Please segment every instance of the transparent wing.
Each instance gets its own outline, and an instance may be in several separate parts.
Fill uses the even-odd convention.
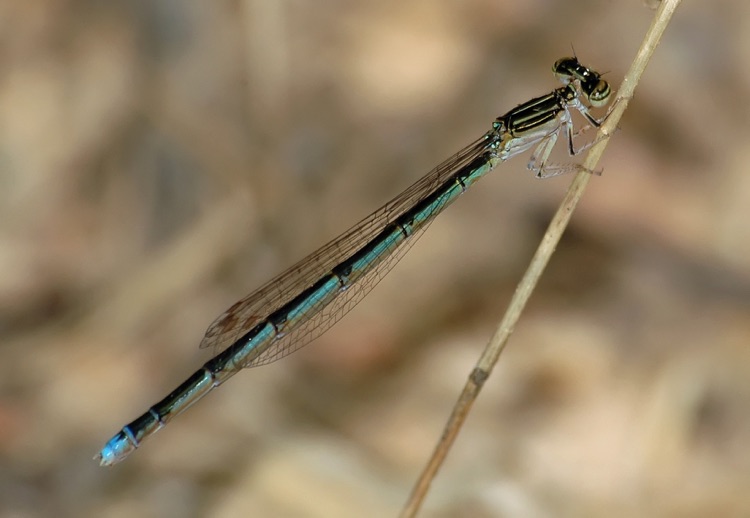
[[[209,326],[201,343],[200,348],[212,348],[218,352],[230,346],[246,333],[315,282],[366,244],[388,225],[398,218],[440,185],[454,172],[482,154],[486,149],[490,132],[467,146],[431,171],[399,195],[335,239],[308,256],[227,309]],[[390,256],[382,261],[356,283],[342,292],[326,307],[298,325],[277,340],[274,344],[244,367],[266,364],[279,359],[302,347],[323,333],[357,304],[398,261],[426,229],[425,225],[393,250]]]

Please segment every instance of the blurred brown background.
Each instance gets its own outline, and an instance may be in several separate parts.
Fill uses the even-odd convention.
[[[335,517],[396,515],[438,437],[456,397],[498,320],[571,176],[539,181],[524,169],[526,157],[504,164],[450,208],[370,296],[320,340],[279,363],[241,373],[150,440],[124,463],[105,470],[91,458],[111,435],[170,391],[211,356],[197,348],[205,328],[226,307],[384,203],[488,128],[494,117],[557,86],[549,67],[572,51],[618,86],[653,16],[642,0],[533,1],[118,1],[34,0],[0,3],[0,333],[0,518],[49,516],[146,517]],[[688,2],[677,12],[604,158],[604,175],[592,181],[572,224],[427,500],[423,517],[750,516],[750,117],[750,3]]]

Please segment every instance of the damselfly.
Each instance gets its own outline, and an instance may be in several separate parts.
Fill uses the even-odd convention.
[[[244,368],[270,363],[304,346],[327,330],[364,297],[399,260],[443,209],[499,163],[536,146],[527,167],[541,178],[581,169],[579,165],[551,165],[548,159],[561,131],[565,131],[570,155],[576,155],[581,149],[575,149],[571,109],[578,111],[594,126],[598,127],[601,121],[593,117],[582,99],[592,108],[607,105],[611,92],[608,83],[596,72],[581,65],[576,58],[563,58],[554,63],[553,70],[564,86],[520,105],[494,121],[491,130],[444,162],[391,201],[350,229],[228,309],[210,325],[201,343],[201,348],[212,347],[221,351],[181,385],[137,419],[123,427],[103,448],[96,457],[102,465],[111,465],[123,460],[146,439],[213,389]]]

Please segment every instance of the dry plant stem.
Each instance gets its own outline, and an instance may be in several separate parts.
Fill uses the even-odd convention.
[[[430,484],[444,460],[483,385],[497,361],[528,300],[562,235],[579,200],[592,176],[589,172],[579,172],[574,179],[517,288],[499,326],[482,354],[465,385],[455,405],[432,456],[417,481],[401,513],[402,518],[412,517],[416,515],[429,489]],[[680,0],[664,0],[659,7],[642,44],[619,90],[611,112],[599,131],[596,142],[587,155],[582,167],[593,172],[605,148],[633,94],[634,90],[670,19]]]

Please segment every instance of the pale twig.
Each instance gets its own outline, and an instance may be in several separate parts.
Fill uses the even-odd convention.
[[[486,347],[469,377],[455,405],[436,448],[416,483],[401,513],[402,518],[415,516],[428,492],[430,485],[451,447],[484,383],[491,373],[536,285],[563,233],[579,200],[592,176],[589,172],[582,171],[577,174],[554,216],[513,297],[495,333]],[[592,146],[583,163],[583,168],[588,171],[594,171],[603,152],[606,147],[633,95],[634,90],[670,19],[681,0],[664,0],[658,8],[653,21],[635,58],[619,89],[613,109],[600,129],[597,137],[598,141]]]

